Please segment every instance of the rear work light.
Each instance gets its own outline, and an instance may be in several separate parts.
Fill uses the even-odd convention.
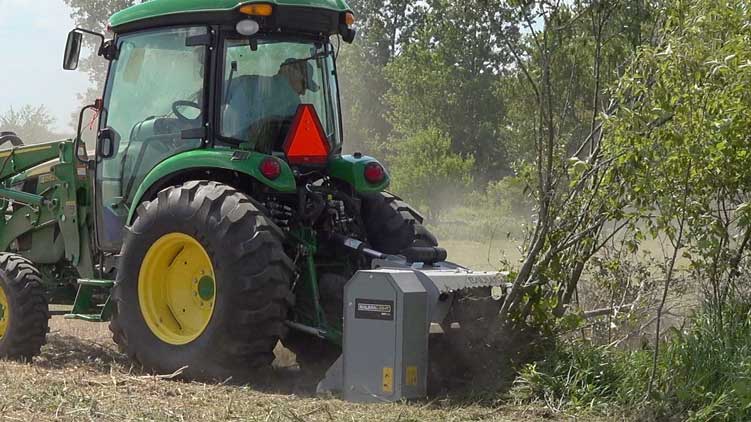
[[[240,7],[239,10],[242,13],[251,16],[258,16],[265,17],[273,15],[273,5],[266,3],[253,3],[251,4],[246,4]]]
[[[367,182],[371,184],[378,184],[383,182],[386,176],[384,168],[378,163],[373,162],[366,165],[364,171],[364,176]]]
[[[319,118],[313,105],[308,104],[299,105],[295,116],[284,143],[284,149],[288,162],[293,165],[318,165],[327,163],[330,153],[330,147]]]

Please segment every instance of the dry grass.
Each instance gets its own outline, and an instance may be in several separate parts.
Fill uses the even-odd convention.
[[[518,407],[499,400],[442,397],[418,402],[374,405],[351,404],[331,397],[315,397],[314,388],[318,375],[306,374],[297,369],[293,354],[280,347],[277,351],[276,369],[251,386],[210,385],[184,382],[150,376],[143,373],[118,352],[110,337],[107,325],[65,320],[55,316],[51,322],[51,331],[41,355],[30,365],[0,361],[0,421],[77,420],[115,421],[126,420],[207,420],[280,421],[304,422],[311,421],[504,421],[571,420],[574,418],[537,407]],[[484,269],[491,269],[487,259],[487,247],[473,242],[449,242],[448,247],[457,257],[457,261]]]
[[[48,345],[32,365],[0,362],[0,420],[223,420],[266,421],[501,421],[566,420],[543,409],[466,402],[445,397],[424,402],[372,405],[351,404],[332,398],[315,397],[311,392],[315,381],[293,368],[283,368],[291,359],[289,352],[282,351],[278,369],[257,385],[244,387],[181,382],[145,375],[132,366],[116,349],[109,337],[106,325],[64,320],[54,317]]]

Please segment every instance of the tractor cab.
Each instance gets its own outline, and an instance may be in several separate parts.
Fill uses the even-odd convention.
[[[285,147],[295,122],[305,114],[317,130],[316,142],[325,142],[325,152],[339,152],[342,141],[341,117],[335,60],[337,47],[330,40],[335,36],[350,43],[354,37],[353,14],[342,0],[325,0],[253,2],[205,0],[186,2],[171,0],[151,0],[117,13],[110,19],[111,41],[100,35],[99,54],[110,62],[103,98],[95,107],[100,113],[96,160],[92,166],[96,174],[98,244],[104,250],[119,251],[124,226],[141,183],[155,167],[171,157],[193,150],[211,148],[230,148],[257,152],[285,159]],[[71,70],[77,66],[84,30],[76,29],[69,35],[64,67]]]

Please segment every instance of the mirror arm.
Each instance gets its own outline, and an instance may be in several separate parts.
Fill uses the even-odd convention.
[[[103,42],[98,52],[98,54],[106,59],[111,61],[117,59],[119,55],[119,51],[116,44],[111,40]]]
[[[100,40],[100,45],[97,52],[98,55],[103,57],[108,60],[112,60],[117,58],[118,52],[115,44],[111,41],[107,41],[104,34],[79,27],[76,27],[75,30],[76,31],[92,35],[98,37]]]
[[[104,34],[89,30],[79,27],[77,27],[73,30],[80,32],[92,35],[97,37],[100,38],[100,50],[105,41],[105,37]]]

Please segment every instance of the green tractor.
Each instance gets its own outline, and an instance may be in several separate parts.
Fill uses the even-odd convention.
[[[0,135],[0,163],[0,201],[6,213],[0,224],[0,340],[0,357],[27,360],[40,353],[48,328],[48,304],[69,305],[65,318],[110,322],[114,340],[126,354],[149,371],[169,374],[183,367],[182,377],[200,380],[249,380],[255,370],[271,365],[279,340],[297,355],[299,364],[332,363],[341,353],[347,316],[345,286],[357,273],[371,271],[418,272],[430,302],[420,332],[428,339],[428,323],[449,329],[477,318],[478,301],[462,307],[463,301],[478,298],[492,309],[504,282],[494,274],[478,274],[446,262],[446,253],[423,224],[421,215],[397,197],[386,192],[390,175],[376,159],[360,154],[342,155],[343,134],[336,60],[339,42],[355,39],[354,15],[344,0],[151,0],[116,13],[110,20],[111,38],[80,28],[69,33],[63,68],[76,70],[84,35],[100,38],[98,54],[110,63],[102,99],[82,110],[76,139],[24,146],[12,132]],[[96,112],[97,136],[95,152],[88,152],[81,138],[86,110]],[[394,317],[390,305],[362,304],[362,312],[380,312],[375,319]],[[417,369],[405,369],[406,383],[416,380]]]

